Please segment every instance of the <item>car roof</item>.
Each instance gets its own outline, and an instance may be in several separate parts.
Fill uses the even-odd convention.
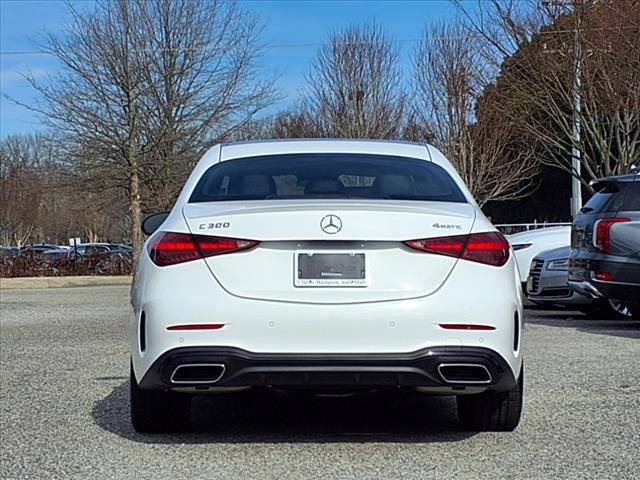
[[[614,183],[620,183],[627,182],[640,181],[640,170],[632,173],[624,174],[614,176],[604,177],[598,179],[593,182],[593,185],[596,185],[600,183],[605,183],[609,182]]]
[[[396,141],[374,140],[328,139],[287,139],[283,140],[268,140],[222,144],[219,160],[224,161],[244,157],[271,155],[311,153],[354,153],[404,156],[427,160],[432,160],[426,144]]]
[[[285,139],[263,139],[257,140],[235,141],[224,143],[223,142],[222,147],[238,146],[243,145],[262,145],[271,143],[276,144],[280,143],[285,144],[316,143],[320,143],[324,144],[331,143],[339,143],[343,145],[346,143],[359,144],[380,144],[411,145],[425,147],[424,143],[397,140],[377,139],[359,139],[337,138],[287,138]]]

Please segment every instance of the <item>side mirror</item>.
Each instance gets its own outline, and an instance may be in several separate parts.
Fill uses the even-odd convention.
[[[149,236],[155,232],[165,220],[168,216],[170,212],[158,212],[160,213],[149,214],[143,221],[141,227],[142,232],[146,235]]]

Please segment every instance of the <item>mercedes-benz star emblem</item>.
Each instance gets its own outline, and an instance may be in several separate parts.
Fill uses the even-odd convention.
[[[330,214],[323,217],[320,223],[321,228],[325,233],[330,234],[335,234],[339,232],[342,227],[342,222],[340,218],[336,215]]]

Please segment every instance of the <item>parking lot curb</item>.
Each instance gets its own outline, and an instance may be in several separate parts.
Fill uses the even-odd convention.
[[[129,285],[132,280],[132,276],[68,276],[64,277],[33,277],[11,278],[0,278],[0,290],[30,289],[75,287],[90,286],[123,285]]]

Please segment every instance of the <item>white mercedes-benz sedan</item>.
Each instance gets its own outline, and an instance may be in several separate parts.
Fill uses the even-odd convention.
[[[195,166],[171,212],[146,218],[142,229],[149,235],[140,258],[132,289],[131,356],[131,411],[133,427],[140,432],[176,431],[189,427],[191,398],[195,395],[245,389],[305,389],[319,392],[382,389],[416,389],[424,394],[455,395],[462,428],[473,430],[514,430],[520,419],[523,397],[522,329],[523,317],[520,280],[510,245],[482,213],[452,165],[433,146],[400,142],[333,140],[295,140],[228,144],[212,147]]]

